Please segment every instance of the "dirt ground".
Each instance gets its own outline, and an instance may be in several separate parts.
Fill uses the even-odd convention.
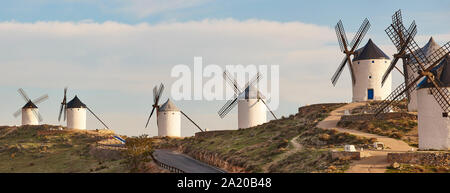
[[[406,152],[412,150],[413,148],[403,141],[391,138],[349,129],[345,129],[337,126],[337,124],[342,116],[346,110],[350,111],[355,108],[365,105],[362,101],[361,103],[351,103],[337,109],[331,112],[330,115],[318,124],[318,128],[329,129],[335,129],[340,132],[346,132],[358,136],[369,138],[376,138],[380,142],[384,143],[386,149],[382,150],[365,150],[370,156],[366,158],[352,162],[349,169],[345,172],[352,173],[383,173],[386,171],[386,167],[389,165],[387,161],[387,154],[390,152]]]

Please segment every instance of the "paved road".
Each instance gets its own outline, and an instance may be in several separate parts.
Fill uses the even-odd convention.
[[[158,161],[170,166],[180,169],[187,173],[225,173],[224,171],[217,168],[204,163],[194,159],[184,154],[179,153],[168,150],[167,150],[158,149],[154,151],[153,155]]]
[[[407,152],[413,148],[403,141],[391,138],[384,136],[377,135],[360,131],[342,128],[337,126],[337,124],[346,110],[350,111],[355,108],[363,105],[366,103],[361,102],[359,103],[350,103],[331,112],[330,115],[318,124],[318,128],[329,129],[335,129],[340,132],[346,132],[358,136],[369,138],[376,138],[378,142],[383,142],[385,146],[391,149],[379,150],[365,150],[365,152],[369,153],[371,157],[364,158],[360,160],[354,161],[350,164],[350,168],[345,172],[350,173],[384,173],[388,165],[387,158],[387,154],[390,152]]]

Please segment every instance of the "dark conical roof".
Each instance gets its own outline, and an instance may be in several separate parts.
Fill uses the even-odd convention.
[[[442,60],[431,72],[435,75],[436,79],[438,79],[441,87],[450,87],[450,56],[448,56]],[[429,83],[427,78],[423,78],[425,79],[421,81],[418,86],[419,90],[421,88],[428,88],[433,87],[432,83],[430,81]]]
[[[159,108],[159,111],[180,111],[170,99],[166,99],[168,100]]]
[[[390,59],[374,42],[370,39],[369,39],[365,46],[355,51],[355,56],[353,59],[353,61],[361,60],[374,59]]]
[[[425,56],[427,57],[434,53],[435,51],[441,47],[441,46],[434,41],[433,37],[431,37],[427,43],[426,45],[425,45],[421,48],[420,49]],[[411,57],[411,63],[416,63],[416,61],[414,57]],[[442,55],[437,56],[440,57],[444,55]]]
[[[22,108],[24,109],[29,108],[38,108],[30,99]]]
[[[262,94],[260,92],[257,88],[258,87],[252,86],[248,86],[241,94],[239,97],[241,99],[257,99],[259,96],[259,98],[263,98]]]
[[[67,103],[67,108],[86,108],[86,105],[83,103],[81,101],[76,95],[72,100]]]

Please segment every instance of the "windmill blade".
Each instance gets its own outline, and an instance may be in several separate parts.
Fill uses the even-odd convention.
[[[158,92],[158,100],[160,98],[164,89],[165,88],[163,84],[161,82]]]
[[[235,78],[231,78],[231,76],[228,72],[228,71],[225,70],[223,73],[223,77],[230,86],[234,89],[236,95],[237,94],[238,94],[242,92],[240,89],[240,88]]]
[[[109,130],[111,129],[96,115],[89,107],[87,107],[88,111],[93,115],[94,115],[95,118],[104,126]]]
[[[349,69],[351,76],[352,84],[354,85],[356,82],[355,75],[351,59],[349,58],[351,57],[347,57],[348,63],[348,65],[347,65]]]
[[[399,39],[403,39],[401,37],[400,31],[396,31],[397,35],[397,39],[394,39],[394,34],[393,36],[392,31],[388,30],[389,29],[393,29],[393,28],[392,24],[391,27],[387,29],[388,31],[385,32],[389,34],[388,35],[394,43],[394,44],[398,43],[400,44],[401,43],[400,47],[396,48],[398,49],[398,54],[394,55],[394,60],[392,60],[390,65],[387,70],[383,75],[382,80],[382,84],[383,86],[385,82],[391,71],[396,67],[396,63],[398,62],[399,58],[404,57],[407,46],[411,41],[415,35],[417,31],[416,25],[413,23],[410,28],[409,33],[407,39],[404,41]]]
[[[235,94],[233,98],[227,101],[218,112],[219,115],[223,113],[223,112],[234,100],[235,99],[239,96],[236,94]]]
[[[195,122],[182,111],[180,111],[182,115],[183,115],[190,121],[202,132],[204,132],[204,130],[199,127]]]
[[[58,117],[58,121],[62,120],[61,119],[62,113],[64,113],[63,121],[64,120],[65,122],[66,118],[66,108],[67,104],[66,102],[67,98],[66,97],[68,88],[67,85],[64,89],[64,93],[62,102],[61,103],[60,109]]]
[[[94,115],[94,116],[106,129],[111,130],[96,114],[88,107],[86,107],[91,114]],[[121,136],[113,135],[113,138],[117,140],[122,143],[125,143],[126,142],[123,138],[119,137]]]
[[[247,83],[244,87],[244,89],[248,89],[246,88],[253,86],[254,84],[259,82],[262,77],[262,76],[258,71],[257,74],[252,78],[254,79],[252,79],[248,82]]]
[[[22,96],[26,103],[27,102],[31,100],[22,88],[19,88],[18,91],[21,96]]]
[[[164,89],[164,86],[161,82],[159,89],[156,90],[156,95],[155,104],[153,105],[158,105],[160,98]]]
[[[342,22],[340,19],[339,21],[335,27],[336,34],[337,36],[341,51],[344,52],[348,50],[347,46],[348,44],[347,38],[343,27]]]
[[[404,86],[407,84],[403,83],[393,90],[390,95],[378,105],[377,106],[375,109],[375,114],[377,118],[381,113],[385,112],[384,113],[388,112],[389,108],[388,107],[392,106],[399,103],[402,99],[406,98],[406,92],[415,85],[415,82],[412,82],[407,85],[409,86]]]
[[[438,87],[434,87],[430,88],[431,90],[431,92],[434,97],[436,101],[444,112],[449,112],[450,110],[450,102],[449,104],[450,98],[450,91],[445,88],[441,88],[439,85]]]
[[[353,52],[359,45],[362,40],[369,29],[370,27],[370,23],[368,19],[366,17],[359,29],[357,33],[354,37],[352,41],[349,46],[351,47],[351,51]]]
[[[435,64],[435,63],[440,61],[444,58],[450,53],[450,42],[448,42],[445,44],[428,56],[428,60],[431,64]]]
[[[392,17],[392,23],[395,25],[402,25],[403,23],[402,24],[402,19],[401,10],[399,9],[400,10],[396,11]]]
[[[33,103],[37,105],[38,104],[48,99],[50,97],[46,94],[32,101]]]
[[[347,58],[349,57],[347,54],[346,56],[342,61],[335,73],[333,75],[331,80],[334,87],[336,85],[337,81],[339,78],[342,72],[344,67],[348,60]]]
[[[268,110],[277,121],[277,118],[273,112],[262,98],[259,100],[261,100]]]
[[[154,104],[158,103],[157,102],[158,95],[157,97],[158,89],[156,85],[153,89],[153,94]]]
[[[64,106],[65,105],[61,104],[58,118],[58,121],[60,121],[64,108]]]
[[[399,103],[400,100],[406,97],[410,93],[417,87],[417,82],[422,79],[425,75],[427,73],[422,73],[415,77],[415,78],[410,75],[408,79],[407,84],[405,82],[403,83],[399,86],[384,100],[377,107],[375,111],[377,116],[381,113],[386,111],[388,107],[393,105]],[[442,89],[441,93],[440,90],[436,89],[436,92],[440,93],[438,97],[436,94],[435,98],[439,98],[440,99],[436,101],[443,101],[437,103],[442,103],[444,104],[440,104],[443,109],[448,107],[446,107],[446,105],[450,105],[447,100],[450,95],[446,94],[447,89]],[[432,69],[437,65],[439,61],[437,61],[429,66],[428,68],[423,71],[428,72]]]
[[[13,116],[16,118],[22,113],[22,109],[18,109],[14,114],[13,112]]]
[[[66,121],[67,115],[67,105],[64,105],[63,115],[64,117],[64,121]]]
[[[432,83],[434,87],[431,88],[431,92],[437,102],[440,106],[444,112],[449,112],[450,106],[450,91],[446,89],[441,88],[440,84],[441,85],[442,85],[439,81],[439,80],[434,78],[434,75],[431,75],[431,73],[428,73],[427,76],[428,80]]]
[[[151,117],[155,109],[155,107],[154,105],[150,114],[146,123],[145,129],[146,128],[147,128],[148,125]]]
[[[43,120],[42,116],[41,115],[38,111],[35,110],[37,109],[33,109],[32,111],[35,116],[38,120],[40,122],[44,121]]]
[[[398,57],[394,57],[394,60],[392,60],[390,65],[387,70],[383,75],[382,80],[382,86],[383,86],[385,82],[387,79],[387,78],[393,69],[395,68],[396,64],[400,58]]]
[[[228,100],[226,104],[218,111],[219,116],[222,118],[232,110],[237,103],[239,95],[243,92],[238,93],[240,94],[235,94],[233,98],[233,99]],[[254,85],[257,82],[261,79],[262,75],[258,72],[249,82],[248,81],[244,88],[246,89],[247,88]]]
[[[237,97],[233,100],[231,100],[231,103],[227,106],[226,107],[223,111],[224,112],[219,113],[219,115],[222,119],[223,118],[236,106],[238,99],[238,97]]]

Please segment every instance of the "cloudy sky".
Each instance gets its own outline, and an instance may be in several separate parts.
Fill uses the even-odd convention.
[[[396,51],[383,31],[391,22],[391,15],[401,7],[406,24],[416,20],[418,27],[417,43],[424,45],[431,35],[441,45],[450,39],[450,1],[439,0],[431,1],[416,0],[398,1],[349,1],[345,3],[334,1],[307,1],[229,0],[217,1],[211,0],[17,0],[2,3],[0,7],[0,64],[2,73],[0,77],[0,125],[11,125],[20,124],[20,118],[13,118],[12,113],[25,104],[16,91],[21,87],[33,98],[49,93],[50,99],[39,105],[45,123],[58,125],[57,116],[64,86],[68,86],[70,99],[76,94],[117,132],[124,135],[156,134],[156,123],[153,117],[148,129],[144,129],[145,122],[151,107],[153,86],[163,81],[166,85],[166,91],[163,95],[163,100],[170,96],[170,85],[177,79],[170,76],[172,67],[178,64],[192,65],[196,56],[203,56],[203,65],[214,64],[221,66],[230,65],[280,65],[280,105],[274,112],[279,116],[287,116],[296,112],[298,107],[307,104],[333,102],[349,102],[351,98],[351,85],[348,70],[344,71],[336,87],[332,86],[330,79],[342,58],[334,31],[334,25],[342,18],[349,40],[366,16],[372,25],[362,45],[370,38],[390,56]],[[225,119],[220,119],[217,112],[226,101],[174,101],[177,105],[201,126],[210,130],[237,129],[237,109],[233,110]],[[194,135],[195,127],[183,119],[182,136]],[[90,116],[88,120],[88,129],[102,128],[100,124]],[[394,72],[394,88],[401,80],[399,72]]]

